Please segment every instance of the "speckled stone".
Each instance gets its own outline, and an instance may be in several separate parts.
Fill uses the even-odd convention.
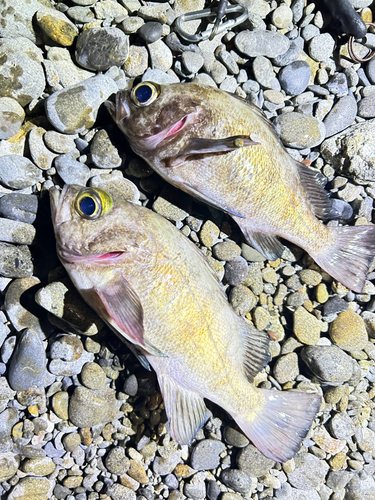
[[[130,460],[125,456],[125,452],[124,448],[120,446],[116,446],[110,450],[105,460],[105,464],[107,469],[112,473],[121,475],[129,471],[130,464]]]
[[[116,168],[122,165],[122,159],[119,154],[117,149],[110,139],[106,130],[100,129],[95,135],[90,145],[90,150],[92,158],[93,163],[99,168]]]
[[[33,263],[31,253],[27,245],[15,246],[8,243],[0,243],[0,276],[11,278],[26,278],[31,276],[33,272]]]
[[[309,65],[304,61],[295,61],[290,64],[282,68],[278,75],[281,86],[286,93],[291,96],[298,95],[305,91],[309,82],[311,75],[311,70]]]
[[[224,241],[218,243],[213,246],[213,255],[219,260],[227,261],[231,261],[238,258],[241,254],[241,249],[236,243],[229,241]]]
[[[175,221],[179,221],[185,219],[189,214],[183,210],[170,202],[166,199],[160,196],[154,202],[152,207],[155,212],[170,220]]]
[[[250,444],[243,449],[242,448],[237,456],[237,464],[240,470],[244,471],[248,476],[253,477],[260,477],[265,475],[274,466],[275,462],[273,460],[266,458],[254,445]]]
[[[9,219],[5,218],[0,218],[0,241],[24,245],[31,245],[34,241],[36,233],[35,227],[32,225],[27,223]]]
[[[81,373],[81,377],[83,385],[90,389],[103,389],[106,384],[106,376],[101,366],[96,363],[92,362],[93,363],[88,363],[83,366]]]
[[[104,27],[102,28],[91,28],[83,30],[78,37],[77,42],[75,55],[78,63],[85,68],[89,70],[100,71],[104,71],[113,66],[121,66],[126,60],[129,54],[129,40],[127,35],[121,30],[115,27]]]
[[[209,220],[208,220],[203,223],[199,235],[201,241],[203,245],[209,248],[211,248],[216,242],[219,237],[220,231],[220,230],[216,224]]]
[[[322,278],[321,274],[318,272],[311,269],[304,269],[298,272],[298,274],[300,279],[302,283],[311,286],[316,286],[321,282]]]
[[[81,442],[81,438],[79,434],[74,432],[65,435],[62,440],[64,447],[67,452],[71,452],[78,448],[79,445],[80,447]]]
[[[123,66],[125,73],[128,77],[133,78],[140,76],[144,74],[148,67],[148,52],[146,47],[140,46],[130,45],[129,49],[129,53],[127,58]]]
[[[293,352],[282,356],[277,359],[274,369],[274,375],[276,379],[280,384],[284,384],[295,379],[299,375],[298,356],[296,353]]]
[[[79,136],[75,135],[71,135],[61,134],[55,131],[51,130],[50,131],[46,131],[43,137],[45,143],[49,149],[56,153],[62,154],[70,152],[76,148],[75,140]]]
[[[20,129],[22,125],[23,121],[25,117],[25,113],[22,107],[16,100],[10,97],[0,97],[0,140],[4,139],[8,139],[14,136]]]
[[[324,123],[326,130],[326,137],[330,137],[342,131],[354,123],[357,112],[357,103],[355,99],[352,95],[348,95],[340,98],[337,103],[333,106],[331,110],[325,118],[323,123]]]
[[[20,457],[12,452],[7,452],[0,455],[0,482],[8,481],[10,479],[15,475],[19,467],[20,461]]]
[[[269,59],[263,56],[258,56],[254,58],[252,67],[254,75],[256,80],[263,88],[276,90],[280,89],[280,85],[278,81],[275,76],[272,65]]]
[[[250,478],[244,471],[237,469],[229,469],[224,469],[219,479],[227,486],[237,492],[243,495],[248,495],[255,489],[256,483],[256,478]]]
[[[294,312],[294,325],[293,329],[294,333],[299,341],[305,344],[312,345],[317,344],[320,338],[320,333],[322,329],[322,323],[313,315],[308,312],[303,306],[299,306]]]
[[[114,171],[110,174],[102,174],[98,176],[95,176],[90,179],[90,186],[94,187],[98,187],[104,190],[116,193],[121,196],[127,200],[132,202],[136,202],[139,200],[140,194],[136,185],[128,179],[123,177],[121,171]]]
[[[77,27],[73,24],[63,12],[53,9],[43,8],[45,9],[39,9],[36,14],[35,19],[37,23],[44,33],[52,40],[63,46],[71,46],[79,32]]]
[[[69,418],[76,427],[87,428],[92,427],[100,423],[106,423],[115,419],[118,413],[121,402],[117,400],[115,391],[111,389],[97,390],[91,390],[84,387],[76,387],[69,401]]]
[[[308,50],[310,56],[313,59],[320,62],[327,61],[332,55],[335,43],[333,37],[328,33],[323,33],[311,39]]]
[[[281,114],[277,117],[274,124],[277,132],[285,145],[292,148],[303,149],[317,146],[325,139],[325,125],[314,117],[295,112]]]
[[[172,52],[168,46],[160,39],[156,41],[147,45],[147,48],[149,52],[151,65],[151,69],[158,69],[166,72],[172,67],[173,61],[173,57]]]
[[[56,469],[56,465],[55,465],[50,457],[39,457],[37,458],[30,458],[25,460],[22,464],[22,471],[31,475],[42,476],[46,476],[53,473]]]
[[[294,457],[295,467],[294,471],[288,474],[288,479],[291,485],[296,488],[305,490],[310,488],[315,489],[319,487],[323,482],[329,468],[328,464],[324,460],[320,460],[312,454],[308,453],[298,454]]]
[[[319,283],[317,287],[316,288],[316,300],[320,303],[322,304],[328,301],[329,295],[327,288],[327,286],[323,283]]]
[[[107,495],[113,500],[136,500],[136,495],[134,491],[128,487],[124,486],[123,485],[118,483],[115,483],[109,487],[106,492]],[[100,2],[103,3],[105,2]]]
[[[347,351],[357,351],[362,349],[367,345],[368,337],[365,325],[363,319],[351,309],[340,313],[335,320],[331,323],[329,333],[332,340],[338,347]]]
[[[42,477],[25,477],[20,479],[18,483],[14,487],[10,493],[8,497],[9,500],[19,500],[30,499],[35,498],[39,500],[48,500],[52,497],[52,493],[55,481]]]
[[[267,57],[276,57],[284,53],[288,50],[290,43],[289,39],[280,33],[277,32],[257,30],[252,31],[246,30],[241,30],[236,36],[234,40],[236,46],[239,51],[250,57],[264,56]]]
[[[233,308],[237,314],[244,316],[256,306],[257,299],[253,292],[249,288],[241,284],[233,287],[230,291],[229,296],[229,300]]]
[[[57,156],[54,163],[56,170],[61,179],[67,184],[76,184],[80,185],[85,186],[90,176],[90,171],[89,167],[82,163],[76,160],[68,153],[61,155]]]
[[[42,180],[42,171],[32,163],[28,158],[17,155],[5,155],[0,157],[0,182],[6,186],[13,189],[23,189],[33,185]]]
[[[55,91],[61,90],[61,87],[69,87],[94,76],[94,73],[78,67],[73,61],[69,50],[61,47],[50,47],[47,53],[47,60],[44,61],[44,65],[50,74],[48,82]]]
[[[220,441],[212,439],[205,439],[198,442],[194,447],[191,453],[191,465],[194,469],[198,471],[203,470],[211,470],[217,468],[220,462],[220,455],[225,449],[225,445]]]
[[[64,391],[60,391],[53,395],[52,400],[52,407],[57,416],[62,419],[67,421],[69,417],[68,413],[69,397],[68,393]]]
[[[340,385],[350,379],[353,373],[353,364],[351,358],[343,351],[336,346],[310,346],[304,348],[301,353],[302,358],[308,367],[321,382],[331,385]]]
[[[233,286],[238,286],[244,281],[248,274],[248,265],[246,261],[243,257],[239,256],[237,258],[226,263],[225,268],[225,279],[227,283]]]

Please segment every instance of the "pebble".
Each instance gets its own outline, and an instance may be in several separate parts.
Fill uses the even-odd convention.
[[[18,482],[11,491],[8,496],[8,500],[19,500],[35,498],[38,500],[49,500],[52,496],[52,491],[56,481],[42,477],[22,477]]]
[[[257,299],[253,292],[247,287],[241,284],[233,287],[230,291],[229,296],[229,300],[231,305],[237,314],[244,316],[254,308],[257,302]]]
[[[298,37],[290,41],[290,46],[286,52],[278,56],[273,58],[272,61],[275,66],[279,66],[281,67],[286,66],[298,59],[301,54],[303,50],[304,45],[304,41],[302,37]]]
[[[194,74],[198,73],[198,72],[202,67],[204,63],[204,59],[202,55],[196,52],[188,51],[184,51],[181,56],[181,59],[184,66],[189,73]]]
[[[237,466],[250,477],[260,477],[265,475],[274,466],[275,462],[271,459],[267,458],[260,452],[257,449],[254,445],[250,444],[239,451],[236,461],[237,461]]]
[[[46,476],[55,472],[56,466],[50,457],[39,457],[37,458],[30,458],[25,460],[22,464],[22,471],[27,474],[39,476]]]
[[[163,26],[164,25],[159,22],[154,21],[150,21],[142,25],[138,31],[138,33],[143,39],[146,43],[153,43],[160,39],[162,37],[163,31]]]
[[[69,51],[66,49],[58,47],[51,47],[47,53],[47,59],[44,63],[45,67],[49,67],[49,69],[52,73],[52,79],[49,80],[49,84],[55,86],[54,90],[59,91],[63,87],[69,87],[94,76],[94,73],[80,68],[73,62]]]
[[[85,6],[72,6],[74,7],[70,7],[67,11],[68,16],[74,21],[78,23],[88,23],[94,20],[95,19],[95,15],[94,14],[90,8]]]
[[[131,45],[129,48],[129,54],[123,66],[126,76],[133,78],[140,76],[144,74],[148,67],[148,52],[146,48],[142,46]]]
[[[248,495],[254,491],[256,485],[256,481],[255,478],[250,478],[244,471],[236,469],[225,469],[220,476],[220,480],[227,486],[237,492],[243,495]]]
[[[308,50],[310,57],[316,61],[320,62],[324,62],[328,60],[332,55],[335,43],[333,37],[328,33],[323,33],[311,39],[310,44],[309,42]]]
[[[33,272],[33,263],[31,253],[27,245],[15,246],[8,243],[0,243],[0,275],[4,277],[13,278],[26,278],[31,276]]]
[[[37,10],[47,6],[52,7],[51,3],[40,0],[31,0],[27,2],[16,0],[2,0],[2,22],[0,28],[0,36],[6,38],[25,37],[35,43],[37,39],[33,24],[30,22]]]
[[[313,346],[305,347],[301,352],[302,358],[311,371],[322,383],[331,385],[338,386],[349,380],[353,373],[353,366],[352,359],[343,350],[336,346],[332,345],[333,346]]]
[[[110,422],[116,418],[118,413],[121,402],[116,399],[116,394],[113,389],[93,390],[82,387],[76,387],[69,401],[69,418],[74,425],[81,428],[89,428],[101,423],[105,423]]]
[[[0,441],[9,436],[10,436],[13,426],[18,422],[19,418],[17,410],[14,408],[6,408],[0,415]]]
[[[304,149],[314,147],[320,144],[325,139],[325,125],[314,117],[295,112],[281,114],[276,118],[274,123],[276,131],[279,135],[283,143],[288,147],[300,149]]]
[[[212,439],[203,439],[197,443],[194,447],[191,452],[191,465],[194,469],[198,471],[205,470],[210,470],[215,469],[219,466],[220,462],[220,455],[225,449],[225,445],[220,441]]]
[[[258,83],[264,88],[269,89],[273,89],[277,90],[281,87],[275,76],[272,65],[269,59],[263,56],[258,56],[254,58],[252,67],[254,75]]]
[[[153,469],[154,473],[163,476],[171,473],[175,468],[181,459],[181,455],[179,451],[175,451],[164,457],[156,456],[153,461]]]
[[[74,159],[68,152],[67,154],[57,156],[55,160],[54,165],[58,174],[65,184],[76,184],[80,185],[85,186],[90,176],[90,169],[84,164]]]
[[[28,144],[31,158],[36,165],[43,170],[47,170],[51,168],[54,160],[57,155],[48,150],[45,145],[43,138],[45,132],[46,132],[44,128],[40,127],[34,127],[30,132],[28,138]]]
[[[192,479],[188,482],[185,482],[184,489],[184,494],[189,498],[193,500],[199,500],[205,497],[206,489],[204,481],[204,476],[202,479],[198,474],[194,475]]]
[[[116,192],[127,200],[135,203],[139,201],[140,194],[137,187],[134,183],[127,179],[123,177],[121,171],[114,171],[110,174],[102,174],[97,176],[91,177],[90,182],[90,186],[95,187],[100,187],[101,189],[110,191],[114,193]]]
[[[330,137],[338,133],[347,128],[354,123],[355,118],[357,114],[357,105],[356,101],[352,95],[346,95],[348,96],[341,97],[328,114],[325,118],[323,122],[325,126],[326,130],[326,138]]]
[[[311,70],[309,65],[303,61],[296,61],[282,68],[279,74],[279,79],[281,86],[286,93],[291,96],[298,95],[305,91],[309,82],[311,74]]]
[[[38,10],[36,13],[35,19],[38,25],[45,34],[53,41],[63,46],[71,46],[78,34],[79,30],[68,18],[64,13],[54,9],[44,8]]]
[[[69,401],[69,396],[67,392],[63,391],[59,391],[53,395],[52,402],[52,407],[57,416],[62,419],[67,421],[69,417],[68,411]]]
[[[341,298],[337,296],[333,296],[326,302],[323,308],[323,316],[328,317],[342,312],[347,310],[348,308],[348,302]]]
[[[61,134],[55,131],[51,130],[50,131],[46,131],[43,137],[45,143],[49,149],[56,153],[62,154],[71,152],[71,151],[75,150],[76,146],[75,139],[79,136],[75,135],[69,135]]]
[[[203,224],[199,233],[200,240],[203,245],[209,248],[211,248],[217,241],[219,237],[220,231],[220,230],[216,224],[215,224],[210,220],[206,220]]]
[[[103,389],[106,385],[106,376],[101,366],[96,363],[92,362],[90,363],[86,363],[83,367],[81,372],[81,376],[82,384],[86,387],[90,389]]]
[[[303,306],[298,306],[293,315],[294,321],[293,331],[296,336],[298,340],[304,344],[311,345],[317,344],[320,338],[320,333],[322,330],[322,322],[318,320],[315,316],[309,313]]]
[[[148,52],[149,51],[151,66],[152,69],[158,69],[165,72],[172,68],[173,61],[173,57],[172,52],[168,46],[160,39],[155,42],[151,43],[147,45]]]
[[[0,92],[0,97],[7,97],[12,98],[18,102],[21,106],[25,106],[35,99],[39,98],[43,92],[45,87],[45,77],[41,62],[43,58],[42,52],[33,42],[26,38],[22,37],[16,38],[2,38],[0,41],[0,79],[1,83]]]
[[[81,438],[79,434],[73,432],[68,434],[67,434],[63,437],[63,441],[64,447],[67,452],[71,452],[78,448],[79,445],[80,447],[81,442]]]
[[[350,308],[348,310],[340,313],[335,320],[331,323],[329,333],[332,340],[337,346],[346,351],[358,351],[364,349],[368,341],[368,337],[365,325],[363,319]]]
[[[358,116],[362,117],[363,118],[374,118],[375,116],[375,94],[365,97],[359,102],[358,107]]]
[[[32,186],[43,179],[41,170],[32,163],[28,158],[17,155],[5,155],[0,157],[0,182],[6,186],[13,189],[23,189]]]
[[[113,66],[120,66],[124,64],[129,54],[129,40],[127,35],[120,29],[115,27],[104,27],[100,28],[92,28],[86,29],[79,34],[77,41],[75,53],[77,62],[86,69],[96,71],[105,71]]]
[[[271,17],[272,23],[275,26],[279,29],[284,29],[288,27],[291,23],[293,19],[293,13],[291,9],[288,5],[284,4],[282,4],[274,10]]]
[[[348,92],[348,82],[345,73],[335,73],[329,80],[326,85],[327,88],[331,94],[336,94],[340,95],[347,94]]]
[[[243,448],[249,444],[249,441],[247,437],[241,432],[237,430],[230,426],[226,426],[224,430],[224,438],[226,443],[232,446],[239,448]]]
[[[117,148],[113,144],[109,137],[107,131],[101,128],[95,135],[90,145],[90,149],[92,161],[96,167],[101,168],[116,168],[122,165],[122,159],[119,154]]]
[[[318,272],[311,269],[305,269],[298,272],[299,277],[301,281],[301,282],[309,286],[317,286],[321,282],[322,278],[321,274]]]
[[[274,367],[274,376],[280,384],[284,384],[293,380],[299,375],[298,357],[296,353],[293,352],[282,356],[278,358]]]
[[[241,254],[241,249],[236,243],[229,241],[224,241],[216,244],[212,247],[214,257],[219,260],[226,261],[232,261],[238,258]]]
[[[24,391],[33,386],[43,386],[43,382],[45,378],[46,366],[47,361],[45,348],[37,333],[30,330],[23,331],[18,340],[9,367],[8,379],[11,387],[16,391]]]
[[[0,482],[5,482],[12,478],[16,473],[18,469],[20,461],[20,457],[11,452],[10,452],[0,454]]]
[[[242,30],[235,36],[234,41],[236,48],[247,56],[252,57],[262,56],[274,58],[283,54],[289,49],[290,43],[289,39],[277,32],[259,30],[259,31]]]
[[[289,482],[293,487],[304,490],[318,488],[323,483],[328,471],[329,467],[325,461],[321,460],[309,453],[298,454],[294,457],[295,469],[293,472],[287,474]]]
[[[4,139],[8,139],[12,137],[19,132],[25,117],[25,113],[22,107],[16,100],[10,97],[0,97],[0,140]]]
[[[80,82],[79,83],[65,88],[52,94],[46,101],[46,113],[50,122],[59,132],[63,133],[72,134],[84,131],[92,127],[95,122],[99,106],[113,93],[117,92],[117,86],[113,80],[105,75],[101,74]]]
[[[157,213],[170,220],[175,221],[180,221],[185,219],[189,214],[177,206],[173,204],[166,199],[161,196],[159,196],[155,201],[152,206],[153,210]]]
[[[239,256],[237,258],[226,263],[225,268],[225,279],[227,283],[233,286],[238,286],[244,281],[248,274],[248,265],[246,261],[243,257]]]
[[[120,446],[116,446],[110,450],[108,454],[105,459],[105,465],[109,472],[120,475],[127,473],[129,469],[130,465],[130,460],[125,456],[125,452],[124,448]]]
[[[23,222],[18,221],[5,218],[0,218],[0,241],[3,241],[16,244],[27,245],[31,245],[33,242],[35,237],[36,231],[34,226],[30,224]]]

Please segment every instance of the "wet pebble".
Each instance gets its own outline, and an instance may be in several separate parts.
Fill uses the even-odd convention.
[[[355,351],[363,349],[367,345],[368,337],[365,325],[363,319],[351,309],[340,313],[335,320],[331,323],[329,333],[332,340],[337,346],[346,351]]]
[[[298,95],[305,91],[309,82],[311,74],[311,70],[309,65],[303,61],[296,61],[281,69],[279,75],[279,79],[281,86],[286,93],[291,96]]]
[[[99,168],[116,168],[122,165],[122,159],[119,154],[117,149],[114,145],[110,139],[105,129],[100,129],[95,135],[91,143],[90,148],[93,163]]]
[[[357,105],[356,101],[353,96],[349,95],[340,98],[325,118],[323,123],[324,123],[326,130],[326,137],[330,137],[340,132],[348,127],[353,124],[357,113]]]
[[[84,386],[90,389],[103,389],[106,384],[106,376],[101,366],[94,362],[90,362],[85,364],[82,369],[81,374],[81,379]]]
[[[85,68],[89,70],[104,71],[113,66],[121,66],[127,59],[129,52],[129,43],[128,36],[122,31],[115,27],[105,27],[101,28],[91,28],[83,30],[78,37],[77,42],[75,55],[78,63]]]
[[[84,164],[76,160],[68,153],[61,155],[57,156],[54,164],[57,172],[63,181],[67,184],[76,184],[80,185],[85,186],[90,176],[90,169]]]
[[[155,42],[161,38],[163,31],[163,26],[160,22],[150,21],[142,25],[138,31],[138,34],[143,38],[146,43],[151,43]]]
[[[237,469],[225,469],[220,476],[220,480],[227,486],[237,492],[243,495],[249,495],[255,488],[256,482],[255,478],[250,478],[244,471]]]
[[[313,374],[317,376],[320,381],[326,384],[333,385],[340,385],[350,379],[353,373],[353,364],[351,358],[342,350],[338,346],[310,346],[303,349],[301,353],[302,358]]]
[[[23,189],[31,186],[42,180],[42,171],[32,163],[28,158],[18,155],[5,155],[0,157],[0,182],[9,188],[18,189]]]
[[[220,455],[225,449],[225,445],[220,441],[212,439],[204,439],[196,444],[192,450],[191,455],[191,465],[194,469],[198,471],[203,470],[209,470],[217,468],[220,462]]]
[[[82,132],[89,128],[91,128],[95,121],[99,107],[111,94],[117,92],[117,87],[114,81],[109,77],[100,73],[99,75],[65,88],[52,94],[46,101],[46,113],[49,120],[54,127],[61,133],[73,134],[78,132]]]
[[[293,18],[293,13],[290,7],[286,4],[282,4],[276,8],[272,13],[272,17],[271,18],[273,25],[280,29],[284,29],[288,27],[291,23]]]
[[[0,97],[0,139],[8,139],[14,136],[20,129],[22,125],[23,121],[25,117],[25,113],[22,107],[16,100],[10,97]]]
[[[295,112],[279,115],[275,121],[275,128],[281,139],[286,146],[293,148],[303,149],[313,147],[319,145],[325,138],[325,125],[314,117]]]

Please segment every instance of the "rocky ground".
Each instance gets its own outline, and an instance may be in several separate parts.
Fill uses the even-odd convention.
[[[204,0],[177,0],[164,3],[133,0],[73,0],[59,3],[47,0],[0,0],[2,17],[0,27],[0,283],[2,306],[0,314],[0,497],[9,500],[76,500],[189,499],[371,500],[375,499],[375,285],[375,263],[371,267],[363,293],[354,293],[329,277],[300,249],[288,244],[282,259],[270,263],[245,243],[234,221],[166,185],[143,161],[133,155],[102,104],[108,97],[142,79],[163,83],[193,80],[233,92],[260,106],[273,123],[291,155],[319,169],[341,219],[327,224],[372,224],[375,188],[375,61],[356,63],[349,58],[347,40],[327,14],[309,1],[239,0],[249,11],[248,20],[233,30],[199,43],[182,42],[174,32],[174,19],[182,13],[205,8]],[[259,387],[317,392],[324,395],[323,406],[297,456],[281,465],[263,457],[221,409],[211,404],[212,416],[190,447],[178,445],[169,438],[164,408],[154,375],[144,370],[121,342],[81,300],[57,260],[48,202],[49,187],[66,183],[106,187],[112,183],[129,193],[129,200],[148,206],[171,221],[206,254],[225,287],[232,307],[271,335],[272,362],[255,379]],[[371,0],[349,0],[366,21],[372,21]],[[371,33],[354,50],[362,57],[375,47],[375,35]],[[189,31],[201,30],[198,20],[183,26]]]

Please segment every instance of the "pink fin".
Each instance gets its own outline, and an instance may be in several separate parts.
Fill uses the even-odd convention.
[[[375,256],[375,225],[365,225],[361,226],[332,228],[338,234],[334,245],[325,252],[318,254],[311,254],[319,266],[345,286],[358,293],[362,292],[370,263]]]
[[[125,339],[138,346],[144,349],[152,355],[162,356],[162,354],[158,349],[151,345],[144,339],[143,310],[140,300],[137,294],[126,279],[121,274],[117,274],[101,288],[97,287],[83,293],[83,297],[95,310],[116,332],[125,337]]]
[[[285,462],[294,456],[299,449],[302,442],[310,428],[316,414],[319,410],[321,402],[321,396],[316,394],[297,392],[284,392],[273,390],[262,390],[262,395],[265,395],[266,401],[262,409],[254,420],[240,419],[234,416],[237,423],[244,432],[252,441],[257,448],[267,457],[278,462]]]

